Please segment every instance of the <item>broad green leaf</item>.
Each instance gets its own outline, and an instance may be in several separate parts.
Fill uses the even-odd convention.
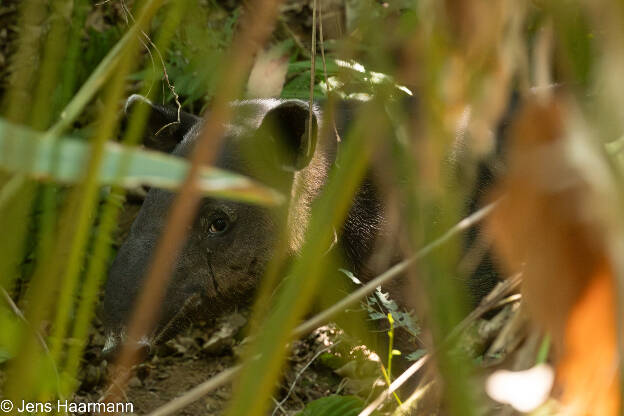
[[[71,184],[80,182],[83,178],[90,159],[90,144],[84,141],[66,137],[54,139],[46,135],[21,126],[14,125],[0,118],[0,169],[13,173],[23,174],[35,179]],[[98,179],[99,185],[117,185],[129,188],[144,185],[173,190],[180,186],[187,174],[190,164],[184,159],[159,152],[124,146],[109,141],[105,146],[103,159]],[[279,193],[250,179],[240,175],[212,167],[203,167],[200,176],[199,187],[203,195],[261,204],[279,204],[283,198]]]
[[[297,413],[297,416],[356,416],[364,409],[365,405],[364,401],[357,397],[353,396],[340,396],[335,395],[318,399],[308,404],[301,412]],[[375,411],[372,415],[379,415]]]

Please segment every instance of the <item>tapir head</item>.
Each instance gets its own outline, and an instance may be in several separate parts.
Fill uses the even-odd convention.
[[[285,207],[269,208],[222,199],[204,198],[201,202],[192,226],[188,231],[186,243],[177,259],[164,300],[159,311],[159,324],[145,342],[160,341],[171,336],[196,316],[215,316],[250,299],[273,253],[273,249],[284,221]],[[234,116],[225,129],[225,135],[215,163],[218,167],[246,175],[277,189],[288,197],[293,193],[293,184],[298,173],[309,165],[316,145],[318,114],[313,112],[313,130],[308,132],[309,108],[307,103],[297,100],[270,100],[241,101],[232,103]],[[166,218],[175,195],[165,190],[151,188],[126,240],[120,248],[109,272],[102,311],[107,333],[106,350],[114,349],[122,339],[158,241],[161,236]],[[125,112],[136,106],[149,106],[148,128],[144,142],[147,146],[182,157],[189,156],[201,132],[201,118],[182,112],[179,119],[177,110],[156,105],[136,94],[128,99]]]

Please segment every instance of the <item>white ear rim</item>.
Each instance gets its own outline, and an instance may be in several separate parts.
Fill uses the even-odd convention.
[[[138,101],[140,101],[151,106],[153,105],[152,101],[145,97],[139,94],[132,94],[126,101],[124,107],[124,113],[128,114],[129,110],[134,103]]]

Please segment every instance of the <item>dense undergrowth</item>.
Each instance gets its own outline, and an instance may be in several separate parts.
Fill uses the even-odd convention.
[[[206,414],[248,415],[274,413],[310,415],[378,414],[578,414],[615,415],[621,406],[619,373],[622,225],[621,170],[622,104],[622,6],[617,2],[411,1],[161,1],[23,0],[0,3],[0,298],[0,369],[3,400],[45,403],[58,400],[122,401],[126,382],[133,392],[154,384],[159,365],[176,367],[167,357],[222,359],[228,365],[208,366],[207,372],[223,371],[203,384],[200,393],[181,394],[189,402],[171,401],[154,414],[174,414],[187,404],[233,380],[233,387]],[[96,352],[104,343],[96,314],[107,270],[149,187],[177,190],[181,201],[213,197],[270,207],[283,204],[285,196],[258,180],[197,164],[211,160],[211,151],[188,160],[144,150],[140,145],[148,114],[139,110],[123,115],[124,101],[136,92],[157,103],[205,117],[204,132],[220,132],[230,119],[228,102],[242,98],[279,97],[314,101],[331,121],[337,104],[346,100],[368,103],[355,112],[324,190],[312,207],[306,237],[294,259],[286,261],[285,249],[274,256],[251,309],[249,323],[236,312],[234,322],[205,322],[163,347],[141,364],[128,353],[115,371]],[[381,183],[398,214],[383,224],[396,241],[380,247],[376,262],[389,265],[377,281],[363,281],[326,254],[341,227],[358,188],[371,166],[383,171]],[[491,295],[469,300],[469,292],[485,295],[471,280],[492,272],[492,257],[501,282]],[[411,283],[402,300],[390,298],[386,290],[399,275]],[[190,204],[170,214],[186,225],[195,214]],[[184,236],[165,231],[162,239],[175,247]],[[176,256],[174,250],[161,256],[165,264]],[[534,373],[493,373],[501,368]],[[312,393],[295,403],[307,385]],[[334,121],[323,126],[338,136]],[[403,371],[418,373],[405,383]],[[220,134],[205,139],[218,144]]]

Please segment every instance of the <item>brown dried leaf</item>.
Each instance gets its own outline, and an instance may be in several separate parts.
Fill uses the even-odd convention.
[[[498,189],[498,195],[506,195],[489,222],[497,250],[506,266],[511,270],[523,269],[524,276],[522,289],[528,309],[534,321],[551,332],[559,358],[558,381],[564,405],[574,407],[570,414],[579,415],[614,415],[619,406],[616,383],[614,304],[612,297],[613,275],[608,258],[604,226],[593,208],[596,192],[579,167],[570,159],[569,138],[565,134],[564,119],[572,115],[562,99],[554,98],[544,103],[534,101],[525,105],[513,127],[509,155],[509,174]],[[598,379],[602,382],[596,382],[588,389],[588,381]],[[593,404],[585,409],[577,403]]]
[[[247,96],[256,98],[278,97],[282,90],[288,68],[288,56],[284,54],[282,49],[274,48],[267,51],[261,51],[257,55],[251,72],[249,78],[247,88]]]
[[[514,126],[509,152],[509,171],[498,192],[506,195],[488,223],[494,237],[497,250],[510,270],[524,269],[523,290],[527,304],[532,315],[548,329],[554,332],[555,339],[562,339],[566,320],[569,310],[580,294],[602,251],[595,242],[596,238],[590,225],[583,223],[579,211],[584,195],[584,190],[579,178],[566,163],[562,146],[563,138],[563,111],[561,103],[554,101],[545,105],[530,103],[521,112]]]

